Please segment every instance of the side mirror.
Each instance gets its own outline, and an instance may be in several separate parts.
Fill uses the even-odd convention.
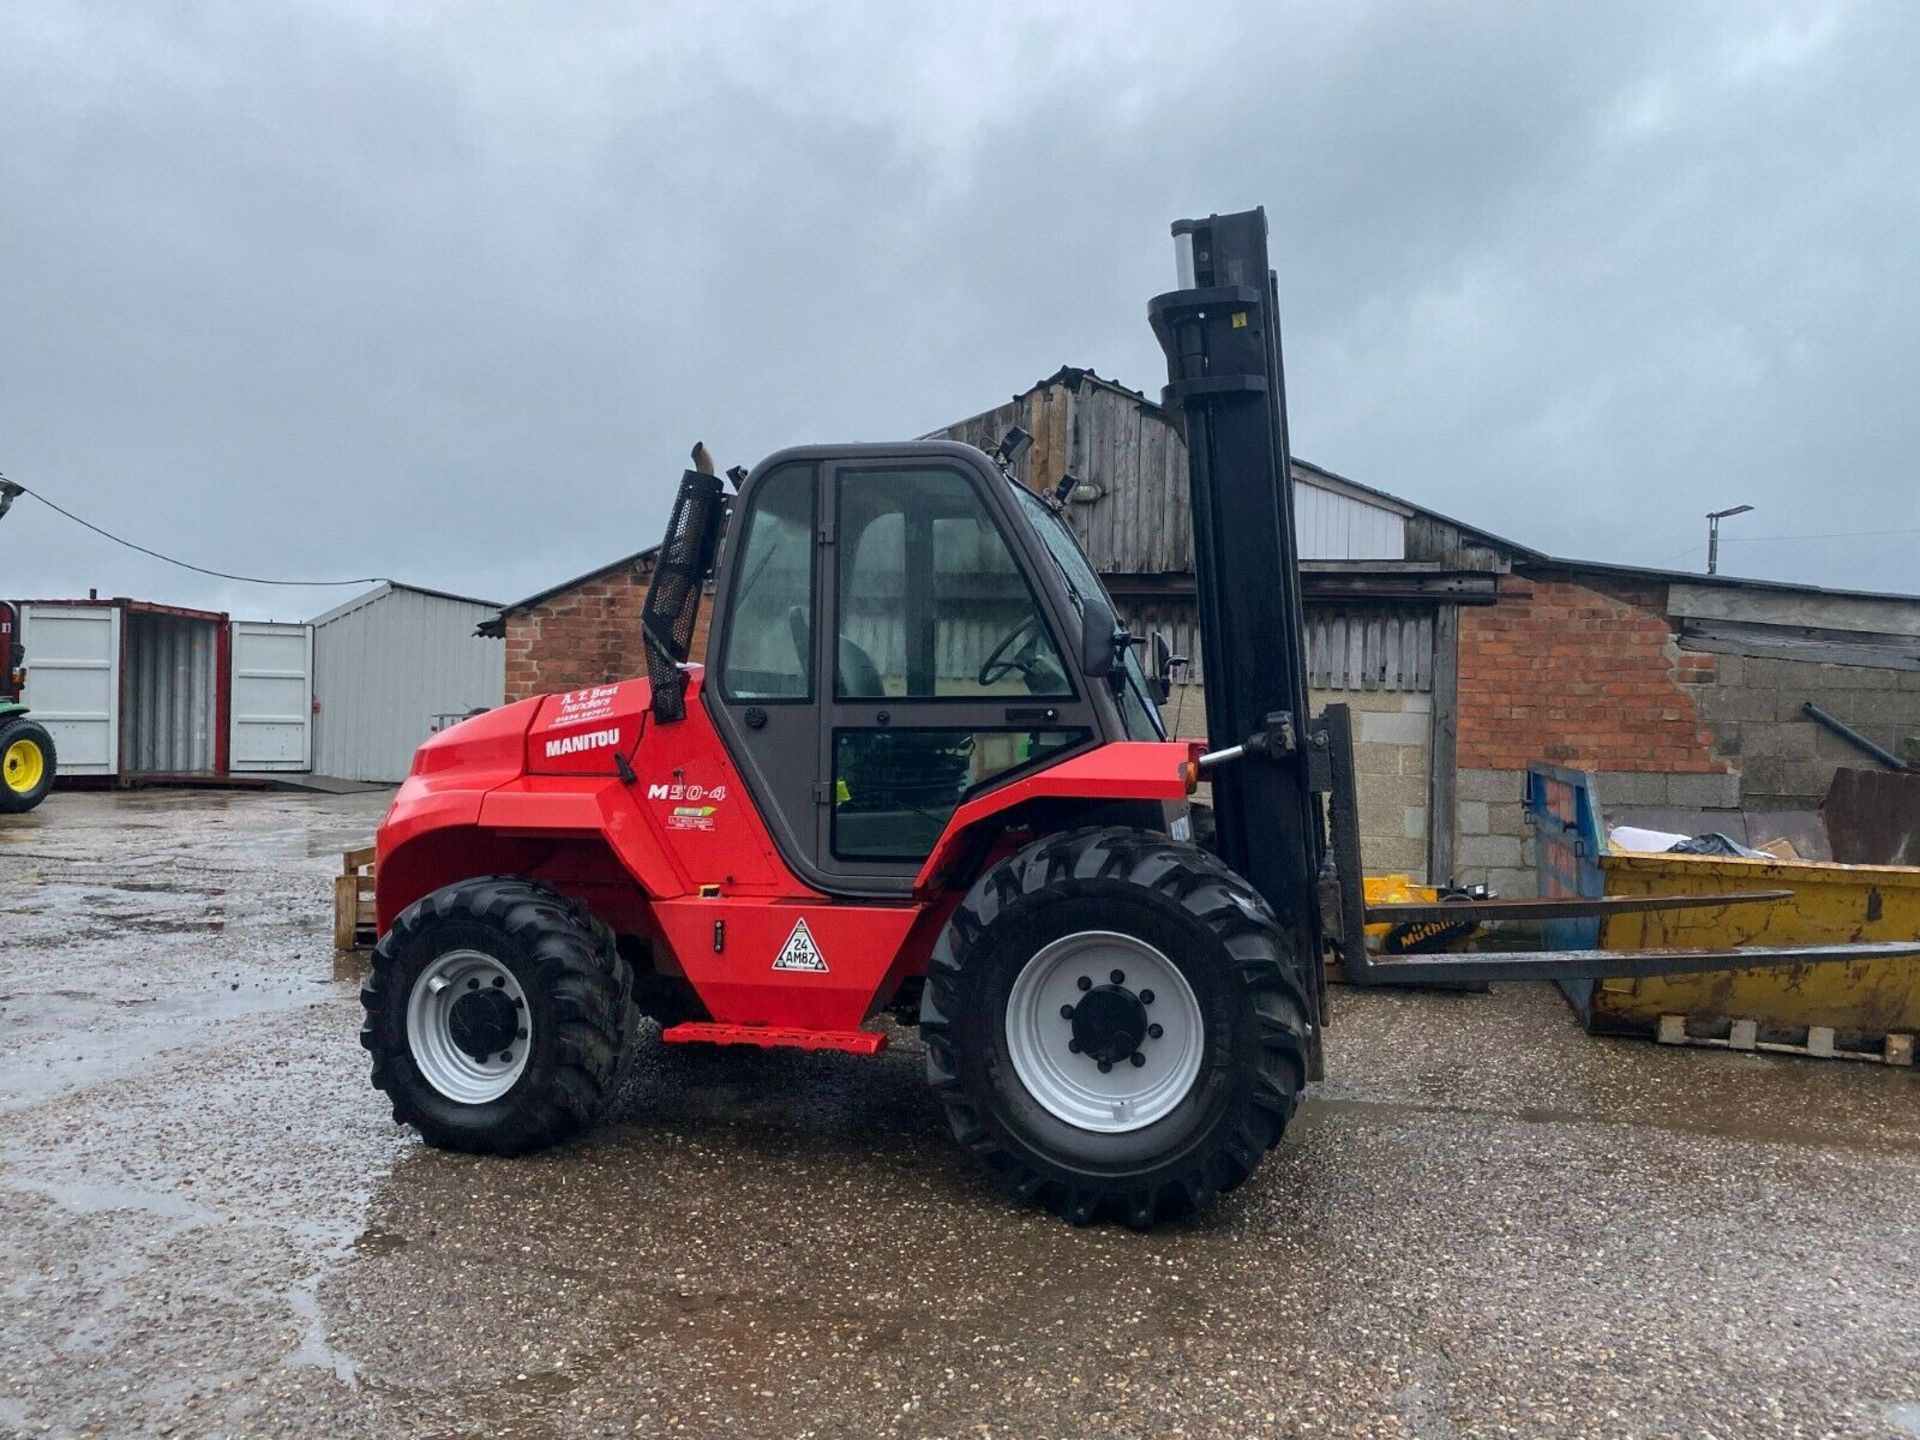
[[[1171,645],[1164,632],[1155,632],[1152,637],[1153,659],[1152,673],[1157,697],[1162,705],[1170,699],[1172,684],[1171,672],[1173,659]]]
[[[1117,620],[1112,610],[1103,597],[1089,595],[1083,602],[1080,656],[1082,672],[1089,677],[1103,677],[1111,672],[1115,664]]]

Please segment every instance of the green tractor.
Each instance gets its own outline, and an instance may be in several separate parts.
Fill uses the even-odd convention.
[[[19,700],[24,676],[24,651],[19,637],[17,609],[0,601],[0,689],[0,814],[25,812],[37,806],[53,786],[56,770],[56,753],[52,738],[44,726],[28,717],[28,707]]]

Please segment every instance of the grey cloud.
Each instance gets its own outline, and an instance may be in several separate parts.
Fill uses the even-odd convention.
[[[689,442],[701,435],[730,463],[803,439],[899,437],[986,406],[1066,362],[1156,389],[1161,361],[1143,320],[1147,296],[1171,285],[1168,220],[1264,201],[1275,223],[1297,448],[1313,460],[1545,549],[1606,559],[1697,566],[1704,510],[1743,500],[1760,508],[1728,527],[1730,568],[1804,581],[1915,590],[1916,495],[1916,95],[1905,74],[1920,28],[1905,6],[1258,5],[1104,9],[1044,4],[932,16],[899,6],[421,7],[18,4],[0,14],[0,468],[146,543],[219,568],[309,575],[381,573],[508,599],[653,540]],[[23,501],[0,527],[0,593],[126,592],[253,613],[308,614],[337,597],[222,586],[115,551]],[[1871,531],[1863,541],[1762,542],[1745,536]]]

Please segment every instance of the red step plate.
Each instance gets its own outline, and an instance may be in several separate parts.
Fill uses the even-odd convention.
[[[887,1046],[886,1034],[858,1030],[816,1030],[791,1027],[756,1026],[702,1022],[684,1022],[663,1030],[662,1041],[672,1044],[705,1043],[723,1045],[750,1045],[765,1048],[793,1048],[812,1051],[828,1050],[863,1055],[875,1055]]]

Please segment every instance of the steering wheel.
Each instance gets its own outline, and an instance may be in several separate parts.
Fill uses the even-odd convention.
[[[983,662],[977,674],[977,683],[984,685],[993,684],[1017,669],[1024,675],[1030,673],[1040,629],[1040,618],[1034,613],[1002,639]]]

